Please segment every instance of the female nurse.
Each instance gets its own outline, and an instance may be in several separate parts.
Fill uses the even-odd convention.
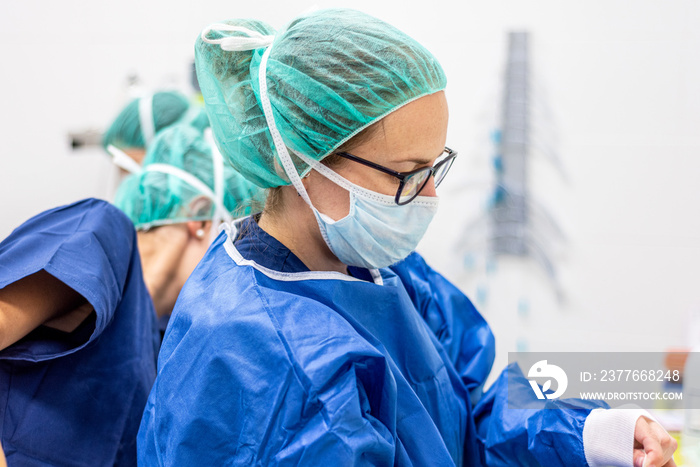
[[[150,395],[138,436],[140,465],[544,465],[548,466],[629,465],[647,458],[645,465],[672,465],[673,441],[651,418],[606,410],[596,401],[548,401],[550,409],[510,410],[505,405],[507,375],[531,389],[517,367],[510,367],[485,395],[481,389],[494,361],[494,342],[490,329],[466,297],[413,252],[439,206],[436,189],[458,154],[446,145],[448,118],[444,72],[435,58],[417,42],[384,22],[350,9],[321,10],[295,19],[279,34],[260,21],[235,20],[211,25],[203,31],[195,46],[198,77],[217,142],[224,156],[248,179],[270,190],[264,212],[231,225],[214,243],[181,292],[161,349],[158,376]]]
[[[156,372],[156,357],[160,339],[156,326],[156,316],[168,316],[183,283],[209,245],[212,223],[249,204],[260,189],[241,178],[233,169],[224,165],[200,131],[186,125],[168,128],[157,136],[147,154],[142,171],[127,178],[117,193],[117,207],[93,198],[46,211],[25,222],[0,243],[0,442],[10,465],[83,466],[127,466],[136,464],[136,436],[145,403]]]

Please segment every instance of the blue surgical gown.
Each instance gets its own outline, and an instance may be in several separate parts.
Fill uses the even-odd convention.
[[[0,243],[0,288],[41,270],[46,271],[82,295],[94,307],[94,312],[71,334],[41,326],[21,340],[0,352],[0,440],[10,466],[127,466],[136,464],[136,435],[149,390],[155,377],[158,339],[153,305],[143,281],[134,227],[127,217],[116,208],[103,201],[90,199],[44,212],[25,222]]]
[[[505,407],[505,376],[510,373],[530,387],[516,367],[510,367],[486,394],[481,391],[494,359],[494,339],[488,326],[463,293],[434,271],[415,253],[393,267],[371,272],[349,267],[350,276],[331,272],[312,272],[286,247],[260,229],[251,217],[242,224],[233,244],[225,233],[219,236],[184,287],[176,305],[159,355],[159,373],[150,395],[138,435],[140,466],[277,465],[447,465],[538,465],[559,466],[586,465],[581,438],[586,415],[597,404],[578,401],[555,410],[513,410]]]

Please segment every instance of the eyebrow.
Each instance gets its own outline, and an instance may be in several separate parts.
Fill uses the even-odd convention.
[[[434,159],[408,159],[402,162],[404,162],[413,163],[421,165],[426,165],[430,163]],[[436,159],[438,159],[445,153],[444,149],[437,157]]]
[[[402,162],[404,162],[415,163],[421,165],[429,164],[432,160],[433,159],[409,159]]]

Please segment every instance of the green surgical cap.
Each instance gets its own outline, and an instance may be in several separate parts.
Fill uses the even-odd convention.
[[[188,100],[183,94],[173,91],[161,91],[148,96],[134,99],[121,111],[103,137],[103,145],[106,149],[110,144],[122,149],[133,148],[145,148],[149,135],[144,135],[144,128],[146,133],[152,132],[153,136],[166,127],[186,119],[194,126],[202,130],[208,126],[208,120],[204,114],[196,108],[192,108]],[[149,122],[141,120],[149,118]]]
[[[223,207],[233,218],[247,215],[260,209],[264,203],[265,191],[249,182],[219,157],[218,169],[215,168],[216,161],[213,142],[208,140],[202,132],[187,124],[177,124],[164,130],[158,134],[148,149],[140,172],[128,176],[120,185],[117,191],[114,204],[127,214],[137,228],[141,230],[160,225],[180,223],[195,220],[213,220],[216,216],[216,204],[211,198],[217,199],[216,192],[222,193],[219,198],[223,200]],[[221,170],[221,186],[217,187],[215,182],[217,170]]]
[[[411,101],[445,89],[446,77],[436,58],[416,41],[383,21],[354,10],[330,9],[315,12],[296,19],[277,35],[272,28],[260,21],[243,19],[225,21],[205,29],[195,44],[195,62],[198,79],[217,144],[222,153],[242,175],[264,188],[290,184],[279,162],[260,102],[259,75],[260,63],[268,42],[272,42],[266,73],[269,96],[276,124],[287,147],[320,161],[362,130]],[[308,166],[293,155],[298,174],[303,175],[308,171]],[[234,44],[249,39],[248,45]],[[247,46],[254,50],[239,51]]]

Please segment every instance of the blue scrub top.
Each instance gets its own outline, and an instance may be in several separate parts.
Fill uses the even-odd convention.
[[[9,465],[54,466],[89,466],[136,465],[136,435],[147,396],[155,376],[158,339],[154,307],[143,280],[133,223],[120,211],[105,201],[88,199],[42,213],[25,222],[0,243],[0,288],[41,270],[46,271],[82,295],[94,307],[94,312],[71,334],[41,326],[21,340],[0,352],[0,439]]]
[[[403,465],[585,465],[581,435],[585,418],[595,404],[563,407],[559,410],[506,410],[504,376],[515,374],[532,391],[517,367],[508,369],[487,393],[480,391],[494,361],[494,339],[487,324],[463,293],[434,271],[415,253],[393,267],[375,271],[349,268],[350,276],[338,273],[310,271],[288,248],[260,229],[252,218],[247,218],[233,235],[221,234],[190,277],[177,302],[159,355],[159,373],[150,395],[139,433],[139,465],[147,465]]]

